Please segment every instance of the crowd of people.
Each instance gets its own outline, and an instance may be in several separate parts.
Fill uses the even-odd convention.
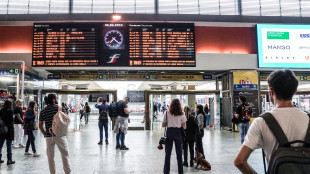
[[[303,147],[301,141],[310,142],[309,116],[304,112],[295,107],[292,102],[292,97],[296,93],[298,85],[298,81],[293,72],[289,70],[280,70],[272,73],[268,78],[270,98],[275,107],[270,113],[264,114],[260,117],[255,119],[249,128],[250,117],[253,113],[247,104],[244,96],[239,97],[240,104],[237,108],[234,116],[239,130],[242,147],[233,161],[237,168],[243,173],[257,173],[247,162],[248,158],[255,149],[262,148],[268,164],[274,159],[272,154],[280,149],[282,139],[275,135],[274,129],[270,125],[268,119],[272,118],[280,128],[275,130],[282,129],[281,135],[286,136],[286,143],[298,140],[299,143],[291,143],[293,147]],[[170,161],[173,145],[175,144],[177,158],[178,172],[183,174],[183,167],[193,166],[195,161],[195,155],[205,157],[203,146],[204,129],[208,121],[207,117],[209,110],[198,104],[193,111],[188,105],[182,109],[180,99],[173,99],[165,111],[163,120],[162,127],[166,127],[165,156],[163,173],[167,174],[170,173]],[[13,110],[13,103],[9,100],[5,101],[0,112],[0,125],[2,130],[4,124],[8,130],[0,132],[0,163],[4,163],[2,152],[2,147],[6,142],[7,150],[7,166],[16,163],[12,158],[12,148],[18,149],[25,148],[24,154],[36,157],[40,156],[36,149],[34,131],[36,127],[35,121],[38,115],[36,102],[31,101],[24,113],[22,107],[23,101],[18,99]],[[51,129],[54,115],[60,111],[67,113],[67,109],[63,110],[66,105],[58,106],[57,96],[54,94],[49,94],[45,100],[45,106],[40,113],[39,122],[39,128],[46,140],[46,149],[50,173],[55,174],[56,168],[54,159],[55,153],[55,144],[59,148],[62,159],[64,172],[67,174],[71,172],[68,143],[66,136],[57,137],[49,130]],[[128,131],[129,115],[132,111],[128,109],[129,98],[127,96],[122,100],[108,105],[106,98],[98,98],[97,102],[95,106],[99,111],[98,125],[99,129],[99,145],[103,145],[103,128],[105,131],[105,144],[109,145],[108,136],[108,118],[115,107],[117,115],[113,116],[115,122],[114,129],[114,133],[116,133],[116,149],[125,150],[130,150],[125,144],[125,137]],[[89,103],[85,103],[85,121],[88,122],[88,117],[91,109],[87,107]],[[23,140],[24,130],[28,138],[25,146]],[[290,170],[301,171],[305,169],[296,167]],[[28,152],[31,146],[32,153]],[[275,167],[269,164],[269,168]],[[158,103],[154,103],[158,107]]]

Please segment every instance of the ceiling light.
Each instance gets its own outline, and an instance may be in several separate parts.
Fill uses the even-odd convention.
[[[204,72],[199,72],[202,74],[204,74]]]
[[[113,15],[112,18],[114,20],[120,20],[121,18],[121,16],[119,15]]]

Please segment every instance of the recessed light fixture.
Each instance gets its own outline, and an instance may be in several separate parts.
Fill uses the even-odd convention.
[[[204,74],[204,72],[199,72],[202,74]]]
[[[166,72],[161,72],[163,74]]]
[[[113,15],[112,18],[114,20],[120,20],[121,18],[121,16],[119,15]]]

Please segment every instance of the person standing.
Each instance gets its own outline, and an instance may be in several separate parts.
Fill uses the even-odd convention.
[[[99,103],[101,98],[99,98],[98,97],[97,102],[95,105],[96,108],[99,109],[99,115],[98,124],[100,137],[100,141],[97,143],[100,145],[102,145],[103,139],[103,129],[104,127],[105,135],[105,142],[107,146],[109,144],[108,139],[108,115],[107,117],[108,109],[107,100],[104,98],[102,98],[102,104],[100,105],[97,104]],[[103,117],[105,118],[100,118]],[[103,113],[104,112],[106,113]]]
[[[195,164],[193,164],[194,156],[194,145],[196,138],[196,134],[198,127],[194,117],[192,116],[191,115],[191,110],[189,106],[185,106],[184,108],[184,112],[187,119],[186,124],[185,137],[183,142],[184,158],[183,166],[189,167],[188,166],[188,148],[190,152],[190,165],[191,167]]]
[[[117,110],[118,116],[116,117],[114,129],[114,133],[116,133],[116,143],[117,141],[116,149],[124,150],[128,150],[129,149],[125,144],[125,135],[127,134],[128,126],[129,113],[133,112],[128,110],[128,105],[127,105],[130,101],[129,97],[125,97],[124,99],[119,101],[117,104]]]
[[[85,124],[88,124],[88,121],[91,110],[88,104],[88,102],[86,102],[84,108],[84,112]]]
[[[7,99],[4,103],[3,107],[0,111],[0,116],[3,121],[5,126],[7,126],[8,130],[9,131],[5,134],[0,135],[0,163],[1,163],[5,162],[1,159],[2,157],[2,148],[4,144],[5,140],[6,141],[7,151],[7,165],[13,164],[16,162],[12,160],[12,142],[14,139],[14,128],[13,115],[12,106],[12,102],[8,100]]]
[[[161,104],[162,103],[158,102],[158,107],[157,105],[158,113],[160,113],[161,109]]]
[[[173,99],[171,102],[170,106],[170,110],[164,113],[164,118],[162,123],[162,127],[166,127],[167,126],[165,152],[164,174],[169,174],[170,172],[170,161],[173,144],[173,142],[175,143],[176,153],[177,154],[178,172],[179,174],[183,174],[182,155],[182,144],[183,146],[182,127],[185,131],[186,127],[186,122],[187,120],[182,110],[180,100],[178,99]]]
[[[203,146],[202,139],[204,136],[204,126],[203,128],[204,122],[204,115],[203,106],[199,104],[196,107],[196,119],[198,124],[199,132],[197,134],[197,141],[196,143],[198,151],[203,155],[203,158],[205,158]]]
[[[206,124],[207,126],[210,125],[210,121],[209,108],[207,102],[204,107],[204,111],[206,116]]]
[[[28,136],[28,139],[26,144],[25,155],[34,155],[32,156],[37,157],[41,155],[37,153],[35,145],[35,137],[33,133],[33,131],[35,128],[35,126],[34,121],[37,115],[37,114],[36,110],[37,106],[36,102],[32,101],[29,104],[29,105],[26,112],[25,123],[23,124],[28,125],[33,125],[33,127],[26,127],[26,132]],[[31,144],[33,154],[29,152],[29,148]]]
[[[14,134],[15,132],[14,139],[14,148],[23,148],[26,146],[22,143],[24,135],[24,131],[22,127],[23,119],[23,112],[22,107],[23,101],[20,99],[19,98],[16,102],[16,106],[14,110],[14,116],[15,114],[14,121]]]
[[[157,104],[158,103],[154,102],[153,109],[153,115],[155,119],[157,119],[157,115],[156,117],[157,113]],[[153,118],[153,120],[154,120],[154,119]]]
[[[80,120],[81,122],[84,115],[84,106],[81,102],[80,108],[80,112],[79,110],[80,114]]]
[[[165,113],[167,109],[167,106],[165,102],[164,101],[162,108],[163,113]]]
[[[61,109],[58,105],[57,98],[55,94],[49,94],[47,100],[47,106],[40,112],[39,127],[42,133],[45,137],[46,138],[47,154],[49,165],[49,169],[51,174],[55,174],[56,172],[56,168],[54,159],[55,151],[54,153],[55,148],[55,144],[57,145],[60,151],[62,159],[64,172],[67,174],[71,173],[70,163],[69,158],[69,153],[68,142],[66,136],[60,137],[52,136],[52,135],[49,131],[49,130],[52,126],[53,116],[59,111],[61,111]],[[43,124],[45,124],[45,129],[44,131]]]
[[[244,140],[244,138],[246,135],[248,131],[249,127],[250,116],[252,113],[252,111],[248,104],[246,104],[246,100],[245,96],[239,96],[239,101],[241,104],[237,107],[235,116],[238,120],[238,129],[241,139],[241,144],[243,144]]]

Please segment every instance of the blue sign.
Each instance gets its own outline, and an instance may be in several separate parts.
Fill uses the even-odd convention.
[[[17,75],[14,73],[12,73],[8,70],[0,70],[0,75]]]
[[[237,90],[257,90],[257,85],[253,85],[251,84],[252,85],[248,84],[242,84],[238,85],[234,85],[234,89]]]

